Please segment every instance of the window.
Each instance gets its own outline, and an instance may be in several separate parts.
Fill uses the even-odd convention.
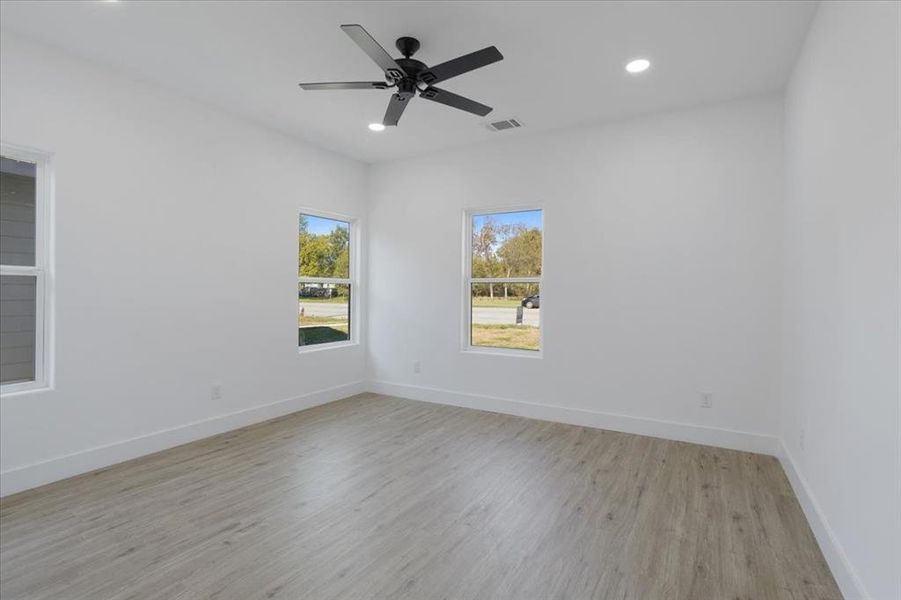
[[[540,296],[543,248],[543,215],[540,209],[509,212],[471,212],[466,215],[466,252],[464,296],[464,349],[495,349],[491,351],[537,355],[541,348]]]
[[[298,275],[298,346],[302,348],[320,345],[342,345],[354,340],[353,323],[356,268],[353,251],[355,242],[355,229],[353,221],[303,213],[299,216]]]
[[[48,381],[47,328],[49,276],[49,169],[48,156],[3,144],[0,148],[0,389],[4,394],[44,387]]]

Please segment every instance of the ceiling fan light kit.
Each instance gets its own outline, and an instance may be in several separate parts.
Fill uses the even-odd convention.
[[[410,100],[416,96],[473,114],[483,117],[492,111],[491,107],[432,85],[502,60],[503,56],[496,47],[491,46],[431,67],[412,57],[421,46],[417,39],[406,36],[398,38],[395,45],[403,57],[395,59],[360,25],[350,24],[340,27],[382,70],[386,81],[351,82],[301,83],[300,87],[305,90],[384,89],[397,88],[389,102],[382,124],[386,126],[396,126]]]

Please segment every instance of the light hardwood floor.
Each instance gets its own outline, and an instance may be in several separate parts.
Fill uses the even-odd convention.
[[[373,395],[361,395],[12,496],[0,501],[0,593],[3,599],[325,599],[605,599],[666,600],[832,599],[841,597],[777,460],[766,456]]]

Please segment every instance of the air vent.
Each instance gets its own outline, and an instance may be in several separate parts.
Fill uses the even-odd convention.
[[[510,119],[487,123],[486,126],[489,130],[494,131],[500,131],[522,127],[522,122],[515,118],[510,118]]]

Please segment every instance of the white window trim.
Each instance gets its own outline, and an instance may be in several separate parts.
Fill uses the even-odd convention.
[[[0,395],[4,398],[22,393],[51,389],[53,384],[53,340],[52,336],[53,298],[54,281],[53,274],[53,221],[54,183],[51,154],[22,146],[0,142],[0,155],[11,159],[36,164],[35,260],[35,266],[0,265],[0,275],[34,277],[36,284],[35,365],[35,378],[31,381],[0,384]]]
[[[542,313],[539,331],[539,351],[530,350],[473,346],[471,342],[471,285],[481,283],[538,283],[543,305],[545,292],[542,282],[544,270],[546,239],[546,209],[542,206],[528,205],[482,209],[467,209],[463,211],[463,259],[461,327],[461,352],[466,354],[541,359],[544,355],[544,335],[546,319],[546,313]],[[471,269],[472,265],[472,218],[478,216],[530,211],[540,210],[542,219],[542,277],[490,278],[473,278]]]
[[[360,241],[361,237],[359,219],[349,215],[323,211],[317,209],[301,207],[297,212],[297,216],[306,215],[336,220],[348,223],[350,228],[349,235],[350,251],[349,278],[328,278],[304,276],[298,276],[298,283],[321,283],[342,284],[351,285],[349,313],[350,317],[349,340],[333,342],[303,346],[298,346],[298,353],[306,353],[345,347],[359,346],[361,342],[360,314],[361,310],[360,296],[362,291],[359,282],[361,247]],[[299,272],[299,261],[295,272]]]

